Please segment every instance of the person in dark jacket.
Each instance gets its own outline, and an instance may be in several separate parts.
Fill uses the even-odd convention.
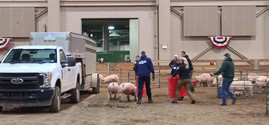
[[[186,67],[186,66],[183,61],[183,59],[177,59],[176,62],[177,67],[175,72],[173,73],[171,77],[176,77],[174,76],[179,75],[180,80],[178,81],[178,85],[177,89],[176,94],[177,97],[171,102],[173,103],[177,103],[177,98],[179,98],[179,92],[184,84],[186,86],[186,90],[188,95],[191,100],[191,104],[195,104],[196,101],[195,100],[193,97],[192,92],[191,94],[190,88],[191,80],[189,71]]]
[[[148,101],[149,103],[153,103],[152,98],[151,90],[150,85],[150,73],[152,73],[152,78],[153,82],[155,80],[154,69],[151,59],[147,57],[145,51],[143,51],[142,50],[140,59],[138,60],[136,64],[136,68],[135,71],[137,72],[138,80],[138,99],[137,104],[141,104],[142,100],[142,93],[144,84],[145,82],[146,88],[146,92],[148,97]]]
[[[175,63],[176,65],[176,61],[175,61],[178,57],[178,55],[175,55],[173,60],[170,61],[169,66],[171,69]]]
[[[232,82],[233,82],[234,74],[234,64],[232,58],[231,58],[229,53],[227,53],[223,56],[225,56],[225,59],[221,67],[217,72],[213,73],[211,73],[212,77],[213,75],[217,75],[222,74],[223,78],[222,87],[223,94],[222,95],[222,101],[221,106],[225,106],[227,105],[226,102],[226,94],[227,92],[229,96],[230,96],[232,100],[232,104],[235,104],[236,98],[234,94],[233,94],[229,88]]]
[[[136,77],[137,75],[137,65],[136,65],[140,58],[139,55],[137,55],[135,61],[135,63],[133,69],[135,72]]]
[[[188,63],[190,72],[190,76],[192,79],[193,71],[193,66],[191,61],[189,57],[186,53],[187,52],[183,51],[181,53],[182,57],[185,57]],[[194,92],[195,91],[194,86],[193,87],[191,83],[190,85],[191,87],[191,91]]]
[[[180,64],[175,62],[175,64],[173,64],[172,69],[170,75],[170,76],[174,75],[177,71],[179,65]],[[184,98],[184,94],[183,96],[179,96],[178,100],[182,101]],[[181,88],[183,89],[179,90],[180,92],[184,91],[184,93],[186,93],[185,88]]]

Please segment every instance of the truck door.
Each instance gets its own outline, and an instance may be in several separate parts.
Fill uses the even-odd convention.
[[[69,67],[68,68],[68,64],[66,56],[63,50],[60,50],[60,62],[62,66],[62,72],[61,70],[62,76],[62,82],[63,80],[62,86],[62,90],[63,92],[68,90],[71,82],[70,81],[70,77],[71,73],[68,73],[71,71]]]

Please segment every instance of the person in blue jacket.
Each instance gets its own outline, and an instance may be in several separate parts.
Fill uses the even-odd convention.
[[[142,50],[141,55],[140,59],[137,62],[134,70],[137,74],[138,78],[138,99],[137,104],[141,104],[142,100],[142,93],[144,84],[145,82],[146,87],[146,91],[148,98],[148,103],[153,103],[152,98],[151,90],[150,85],[151,80],[150,79],[150,73],[152,73],[152,79],[154,82],[155,78],[154,71],[154,67],[150,58],[147,57],[145,51],[143,51]]]

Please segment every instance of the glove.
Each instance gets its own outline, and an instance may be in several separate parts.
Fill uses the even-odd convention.
[[[153,73],[152,80],[153,82],[155,79],[155,75]]]
[[[214,76],[214,74],[212,73],[209,74],[212,76]]]

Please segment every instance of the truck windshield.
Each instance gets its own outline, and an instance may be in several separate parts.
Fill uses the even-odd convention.
[[[57,61],[57,54],[55,49],[13,49],[7,56],[3,63],[56,63]]]

